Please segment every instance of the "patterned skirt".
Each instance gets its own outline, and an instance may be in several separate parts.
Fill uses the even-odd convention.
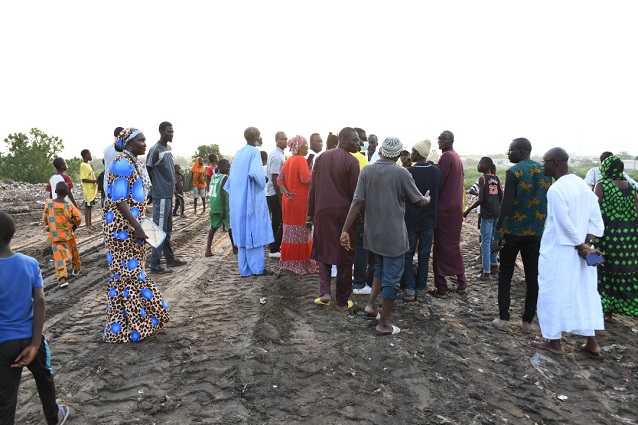
[[[107,319],[103,334],[104,341],[112,343],[122,343],[139,341],[151,335],[157,330],[161,329],[169,320],[169,308],[155,282],[147,276],[145,270],[146,250],[145,243],[137,240],[133,236],[133,229],[128,227],[128,223],[121,217],[109,221],[109,212],[107,212],[105,222],[105,239],[107,250],[106,256],[110,271],[107,294],[106,307]],[[114,226],[116,222],[120,224]]]
[[[598,240],[598,248],[605,253],[605,262],[602,267],[598,267],[598,288],[603,306],[603,312],[613,312],[638,318],[638,223],[621,220],[612,220],[607,222],[604,236]]]
[[[304,275],[316,272],[316,262],[310,259],[312,247],[312,236],[311,229],[303,225],[292,225],[284,223],[281,248],[280,269],[288,270],[298,275]]]

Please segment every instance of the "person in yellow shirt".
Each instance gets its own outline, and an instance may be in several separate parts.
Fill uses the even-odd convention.
[[[83,192],[85,212],[85,225],[89,228],[91,225],[92,208],[95,204],[98,190],[97,180],[94,171],[89,163],[92,159],[91,152],[87,149],[81,150],[82,162],[80,165],[80,176]]]
[[[369,164],[366,154],[362,151],[364,148],[364,144],[367,140],[367,136],[365,130],[354,126],[354,130],[357,132],[360,139],[357,152],[351,154],[358,160],[359,164],[360,170],[365,166]]]

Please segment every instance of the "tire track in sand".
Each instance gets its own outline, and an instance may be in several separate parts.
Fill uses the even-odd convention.
[[[82,276],[72,282],[67,291],[60,290],[53,285],[47,292],[49,312],[44,330],[52,349],[52,359],[59,399],[71,406],[74,421],[78,423],[197,423],[216,416],[235,417],[247,415],[241,403],[232,403],[240,392],[234,379],[242,352],[249,346],[252,333],[251,329],[258,315],[259,286],[266,278],[239,278],[236,262],[226,233],[218,232],[213,245],[214,256],[208,259],[203,256],[208,229],[207,216],[197,216],[186,226],[175,228],[173,239],[176,255],[189,261],[186,266],[175,269],[173,274],[154,277],[171,309],[171,319],[166,328],[139,344],[110,345],[101,341],[104,318],[105,284],[108,273],[105,264],[95,264]],[[19,397],[18,422],[41,421],[41,410],[32,378],[25,371]],[[103,260],[103,253],[96,253],[96,263]]]

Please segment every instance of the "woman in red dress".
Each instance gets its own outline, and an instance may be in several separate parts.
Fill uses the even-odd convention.
[[[316,271],[316,262],[310,259],[312,244],[311,228],[306,226],[306,212],[311,176],[305,156],[308,151],[308,142],[304,137],[297,135],[288,140],[288,146],[293,156],[286,160],[277,180],[279,186],[283,194],[282,200],[283,234],[281,248],[280,269],[288,270],[298,275],[310,274]]]

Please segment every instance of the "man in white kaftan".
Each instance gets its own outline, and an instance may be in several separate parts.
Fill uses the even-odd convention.
[[[274,241],[265,191],[265,181],[260,150],[255,146],[261,146],[261,139],[259,130],[250,126],[243,134],[248,144],[238,151],[234,157],[229,177],[224,189],[229,193],[229,200],[230,218],[234,244],[238,247],[238,262],[240,275],[244,277],[254,275],[271,274],[273,273],[264,269],[265,261],[264,247]]]
[[[543,337],[551,341],[535,346],[557,354],[563,353],[560,344],[562,331],[589,337],[585,349],[593,356],[600,356],[600,349],[595,339],[595,330],[604,330],[604,321],[601,301],[597,289],[597,274],[596,267],[588,266],[584,258],[588,254],[596,252],[592,247],[594,236],[601,236],[605,230],[597,199],[583,180],[577,176],[569,173],[567,165],[568,155],[563,149],[555,148],[546,153],[543,159],[544,175],[554,177],[556,181],[547,192],[548,212],[544,231],[541,239],[538,276],[539,288],[537,311],[540,326]]]

